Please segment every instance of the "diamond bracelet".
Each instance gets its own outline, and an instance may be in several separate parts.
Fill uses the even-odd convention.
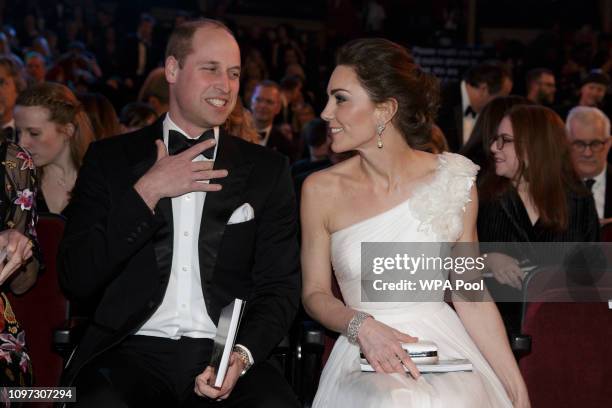
[[[361,327],[364,321],[368,318],[373,317],[373,316],[367,313],[359,311],[353,316],[349,322],[347,329],[347,336],[349,343],[354,344],[358,344],[358,334]]]

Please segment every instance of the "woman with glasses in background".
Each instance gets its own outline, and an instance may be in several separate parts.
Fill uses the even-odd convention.
[[[597,241],[599,237],[598,219],[593,199],[572,168],[564,123],[554,111],[541,106],[519,104],[510,108],[501,120],[496,130],[484,136],[488,165],[480,181],[479,197],[478,234],[480,242],[586,242]],[[498,283],[515,288],[518,300],[525,273],[517,256],[495,252],[487,255],[487,266]],[[509,332],[517,332],[520,328],[520,303],[506,303],[500,309]],[[489,287],[495,297],[495,282]],[[515,255],[525,256],[525,251],[519,250]],[[480,119],[486,120],[487,110]]]

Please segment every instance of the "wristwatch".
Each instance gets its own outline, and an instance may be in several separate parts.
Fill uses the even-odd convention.
[[[238,358],[242,361],[244,365],[244,369],[243,370],[240,374],[240,376],[243,376],[250,368],[252,364],[251,363],[248,355],[245,349],[241,347],[235,346],[234,345],[233,351],[237,353],[238,354]]]

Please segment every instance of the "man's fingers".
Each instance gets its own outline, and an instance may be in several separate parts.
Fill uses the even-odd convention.
[[[224,178],[228,175],[228,171],[226,170],[208,170],[204,171],[200,171],[193,173],[193,180],[200,181],[204,181],[213,179],[217,179]]]
[[[197,161],[193,162],[192,160],[191,165],[191,170],[195,172],[201,171],[212,170],[214,165],[214,161]]]
[[[157,154],[156,162],[157,161],[169,155],[168,154],[167,149],[164,143],[160,140],[156,140]]]
[[[222,190],[222,185],[218,184],[207,183],[203,181],[193,181],[191,187],[190,191],[194,192],[196,191],[207,192],[211,192],[218,191]]]
[[[191,160],[192,160],[199,156],[203,152],[208,149],[212,148],[216,143],[216,139],[210,139],[200,143],[198,143],[179,154],[186,156]]]

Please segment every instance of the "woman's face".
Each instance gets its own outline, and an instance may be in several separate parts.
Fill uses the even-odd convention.
[[[497,175],[511,179],[514,179],[519,169],[519,162],[515,148],[512,124],[509,117],[505,116],[500,123],[495,140],[491,143],[490,150],[493,156],[495,164],[495,171]]]
[[[376,108],[366,91],[361,85],[353,68],[339,65],[332,74],[327,88],[328,98],[327,104],[321,115],[322,119],[328,122],[332,142],[331,149],[337,153],[344,152],[371,145],[372,147],[376,146],[376,120],[375,116]]]
[[[16,105],[14,113],[15,125],[19,134],[19,145],[31,154],[34,164],[38,167],[42,167],[57,161],[59,157],[66,154],[69,149],[69,138],[66,132],[60,131],[61,126],[49,120],[50,114],[48,109],[38,106],[24,106]]]

